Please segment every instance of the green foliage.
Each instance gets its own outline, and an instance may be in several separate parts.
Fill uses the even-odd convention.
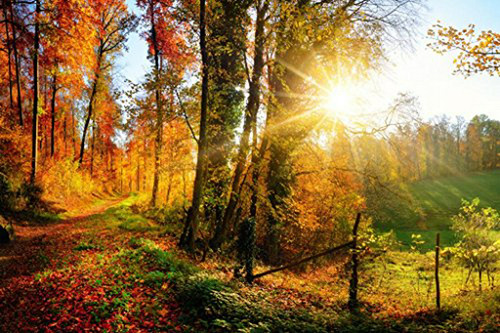
[[[390,250],[392,250],[398,247],[399,243],[395,236],[395,234],[392,230],[388,232],[384,233],[377,233],[373,228],[369,227],[362,231],[358,241],[361,248],[369,249],[373,253],[384,253]]]
[[[95,244],[97,243],[93,240],[89,240],[91,241],[83,241],[73,248],[74,251],[78,251],[97,250],[101,250],[102,248],[103,247],[99,244]]]
[[[171,204],[160,208],[154,208],[150,209],[143,213],[145,217],[153,220],[161,225],[164,232],[170,234],[177,235],[181,231],[183,226],[182,222],[185,216],[185,208],[186,202],[175,201]]]
[[[179,289],[178,296],[185,308],[189,310],[190,313],[199,317],[206,318],[216,315],[220,315],[224,307],[236,301],[237,295],[229,293],[230,289],[217,279],[210,276],[205,273],[199,273],[185,278],[179,281]]]
[[[123,250],[120,256],[123,262],[124,262],[128,265],[134,264],[141,268],[151,272],[152,271],[168,272],[172,277],[176,274],[191,274],[197,271],[197,268],[184,261],[177,259],[176,256],[169,252],[163,250],[152,240],[141,238],[131,238],[129,244],[132,248],[132,250]]]
[[[161,287],[163,283],[169,279],[169,276],[163,272],[159,271],[154,271],[147,273],[144,277],[144,282],[148,285],[155,287]]]
[[[206,273],[202,272],[178,281],[179,288],[178,299],[190,315],[189,320],[194,317],[199,318],[201,322],[210,333],[214,331],[221,332],[324,332],[326,320],[320,316],[315,316],[306,311],[296,310],[281,310],[268,305],[251,302],[240,294],[234,289]]]
[[[494,232],[500,228],[500,216],[497,210],[490,207],[486,208],[479,208],[480,201],[477,197],[470,202],[463,199],[461,212],[453,218],[453,223],[452,228],[461,235],[461,241],[455,246],[450,249],[451,253],[458,258],[461,263],[471,271],[475,271],[480,274],[485,270],[488,274],[496,268],[496,264],[500,258],[500,241],[496,239]]]
[[[141,216],[130,216],[124,221],[120,224],[117,226],[121,229],[129,231],[135,231],[142,232],[156,230],[158,229],[158,226],[149,222],[149,221]]]
[[[8,211],[12,209],[15,203],[15,192],[11,183],[7,177],[1,173],[0,174],[0,209],[3,211]]]
[[[0,208],[3,212],[19,210],[39,211],[43,207],[41,198],[43,193],[43,189],[40,185],[23,182],[20,186],[14,184],[15,182],[11,179],[10,179],[0,171]]]

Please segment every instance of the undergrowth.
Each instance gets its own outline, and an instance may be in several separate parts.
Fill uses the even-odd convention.
[[[338,284],[344,277],[326,284],[324,271],[320,280],[283,272],[258,281],[250,286],[238,280],[229,280],[212,266],[203,265],[209,269],[201,269],[182,254],[178,253],[172,239],[164,235],[165,227],[139,214],[134,207],[137,197],[132,197],[100,214],[88,218],[84,223],[89,229],[73,248],[73,252],[81,258],[76,267],[56,270],[52,267],[37,275],[37,281],[52,288],[67,281],[67,298],[72,300],[75,288],[90,288],[83,306],[92,323],[116,332],[127,332],[132,322],[150,331],[216,332],[402,332],[462,332],[471,331],[496,332],[500,297],[497,289],[488,294],[466,293],[453,301],[449,290],[451,282],[461,277],[453,275],[453,262],[443,261],[443,294],[445,305],[441,311],[436,311],[433,306],[426,306],[426,296],[420,301],[418,295],[426,295],[432,259],[431,254],[413,253],[392,253],[383,259],[363,263],[360,272],[360,299],[362,305],[358,313],[350,314],[345,305],[345,284]],[[49,311],[63,311],[65,305],[59,296]],[[42,252],[37,260],[49,262]],[[458,303],[470,306],[469,309],[458,307]],[[377,284],[379,288],[367,288]]]

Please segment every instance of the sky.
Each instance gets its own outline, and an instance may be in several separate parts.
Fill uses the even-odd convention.
[[[418,98],[421,116],[425,119],[444,114],[450,117],[460,115],[469,120],[476,114],[485,114],[492,118],[500,119],[500,78],[481,74],[477,74],[466,79],[458,74],[453,76],[453,54],[438,55],[426,46],[429,41],[426,36],[427,31],[438,19],[445,25],[451,25],[459,29],[465,28],[470,22],[476,25],[477,30],[487,30],[500,31],[500,0],[427,0],[427,11],[422,12],[422,23],[417,32],[413,50],[389,53],[389,61],[382,71],[373,75],[367,81],[356,83],[366,96],[362,104],[357,106],[371,112],[380,111],[388,107],[399,93],[408,93]],[[137,83],[151,66],[146,57],[147,49],[145,41],[135,32],[127,41],[128,51],[120,58],[118,72],[122,79],[126,78]],[[126,0],[130,8],[137,12],[134,0]]]

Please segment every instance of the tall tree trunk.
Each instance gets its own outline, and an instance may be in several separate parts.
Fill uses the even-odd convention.
[[[5,23],[6,37],[5,36],[6,42],[7,52],[8,64],[7,62],[8,70],[9,90],[10,104],[10,108],[13,109],[13,82],[12,78],[11,57],[11,52],[12,54],[11,46],[9,28],[9,26],[8,21],[9,23],[7,8],[10,4],[10,1],[6,0],[5,0],[2,7],[3,7],[4,23]]]
[[[143,164],[142,183],[142,191],[146,193],[147,183],[147,144],[146,137],[143,137]]]
[[[200,47],[202,59],[202,90],[201,99],[200,122],[200,127],[198,151],[195,179],[193,189],[193,194],[192,205],[187,216],[185,228],[180,240],[180,245],[186,247],[191,250],[194,250],[194,245],[198,229],[200,206],[203,198],[205,165],[206,163],[206,153],[207,135],[206,131],[207,113],[208,89],[208,56],[206,46],[206,24],[205,20],[206,0],[200,0]]]
[[[172,186],[172,182],[173,178],[171,173],[169,171],[168,178],[167,192],[166,197],[166,205],[168,205],[169,204],[171,191]]]
[[[253,123],[256,119],[256,115],[258,111],[260,95],[260,81],[262,74],[264,63],[263,59],[264,43],[264,21],[267,10],[267,4],[262,7],[257,7],[257,17],[255,37],[256,45],[255,43],[254,67],[251,80],[250,79],[249,96],[245,114],[244,125],[237,158],[237,162],[233,178],[229,200],[228,204],[221,222],[217,224],[213,238],[211,240],[210,245],[214,250],[218,249],[224,240],[229,226],[234,218],[234,214],[239,201],[238,192],[245,167],[249,148],[249,140],[251,131],[253,127]]]
[[[95,117],[94,115],[92,122],[93,120],[92,130],[91,149],[90,171],[90,173],[91,177],[93,175],[94,159],[95,144],[96,132],[96,128]]]
[[[67,154],[67,117],[65,114],[63,124],[63,132],[64,150],[64,155],[66,158]]]
[[[33,87],[33,109],[32,132],[32,147],[31,170],[30,180],[31,184],[35,183],[37,167],[37,155],[38,127],[38,119],[39,87],[39,70],[38,66],[39,46],[39,26],[38,17],[41,11],[40,8],[40,1],[36,0],[36,8],[34,44],[33,72],[33,78],[34,82]]]
[[[123,157],[124,156],[120,155],[120,193],[123,194]]]
[[[272,114],[268,112],[264,129],[264,133],[260,148],[257,147],[257,138],[256,119],[253,123],[253,137],[252,158],[251,162],[253,166],[252,175],[252,183],[250,203],[250,210],[249,208],[250,218],[256,219],[258,198],[259,190],[259,184],[262,165],[264,155],[268,148],[269,142],[269,124]],[[271,66],[268,66],[268,77],[270,81],[272,77]],[[272,104],[272,98],[270,95],[268,105],[271,106]]]
[[[88,112],[86,120],[83,128],[82,139],[80,144],[79,167],[82,164],[84,155],[85,147],[85,141],[89,125],[92,118],[93,110],[93,106],[95,98],[97,91],[97,86],[100,75],[102,56],[102,47],[100,47],[98,53],[97,70],[95,74],[96,75],[93,82],[92,87],[91,93],[88,106]]]
[[[141,191],[140,182],[141,177],[140,162],[140,152],[138,144],[137,147],[137,159],[136,180],[136,191],[139,193]]]
[[[155,147],[154,174],[152,193],[151,204],[152,207],[156,207],[159,182],[160,157],[162,149],[163,123],[163,116],[161,104],[160,87],[159,89],[160,79],[159,54],[154,17],[153,1],[150,1],[151,31],[151,36],[154,52],[154,56],[155,78],[156,78],[155,87],[156,110],[157,116],[156,130]]]
[[[72,105],[71,108],[71,117],[72,135],[72,158],[74,158],[76,154],[77,147],[76,146],[76,133],[75,122],[75,118],[74,109]]]
[[[57,77],[58,76],[54,75],[52,85],[52,89],[51,110],[51,134],[50,139],[51,137],[50,154],[52,158],[54,156],[55,148],[55,106],[57,89],[56,80],[57,82]]]
[[[20,126],[24,126],[23,115],[21,97],[20,73],[20,60],[18,56],[17,49],[17,42],[16,31],[14,21],[13,5],[10,2],[10,8],[12,32],[12,42],[14,54],[15,69],[16,75],[17,98],[18,113],[19,117],[19,122]]]

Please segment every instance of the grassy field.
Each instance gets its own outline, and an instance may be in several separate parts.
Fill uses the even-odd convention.
[[[381,230],[393,229],[398,239],[406,244],[411,243],[411,234],[421,234],[426,243],[425,248],[429,249],[433,246],[436,232],[441,232],[442,245],[452,245],[456,239],[455,235],[449,229],[451,222],[451,217],[458,214],[462,199],[470,200],[477,197],[481,200],[481,207],[491,207],[500,210],[500,170],[489,171],[472,173],[464,175],[421,181],[408,185],[407,189],[416,207],[420,210],[422,214],[408,213],[404,214],[388,213],[391,218],[390,223],[378,225]]]

